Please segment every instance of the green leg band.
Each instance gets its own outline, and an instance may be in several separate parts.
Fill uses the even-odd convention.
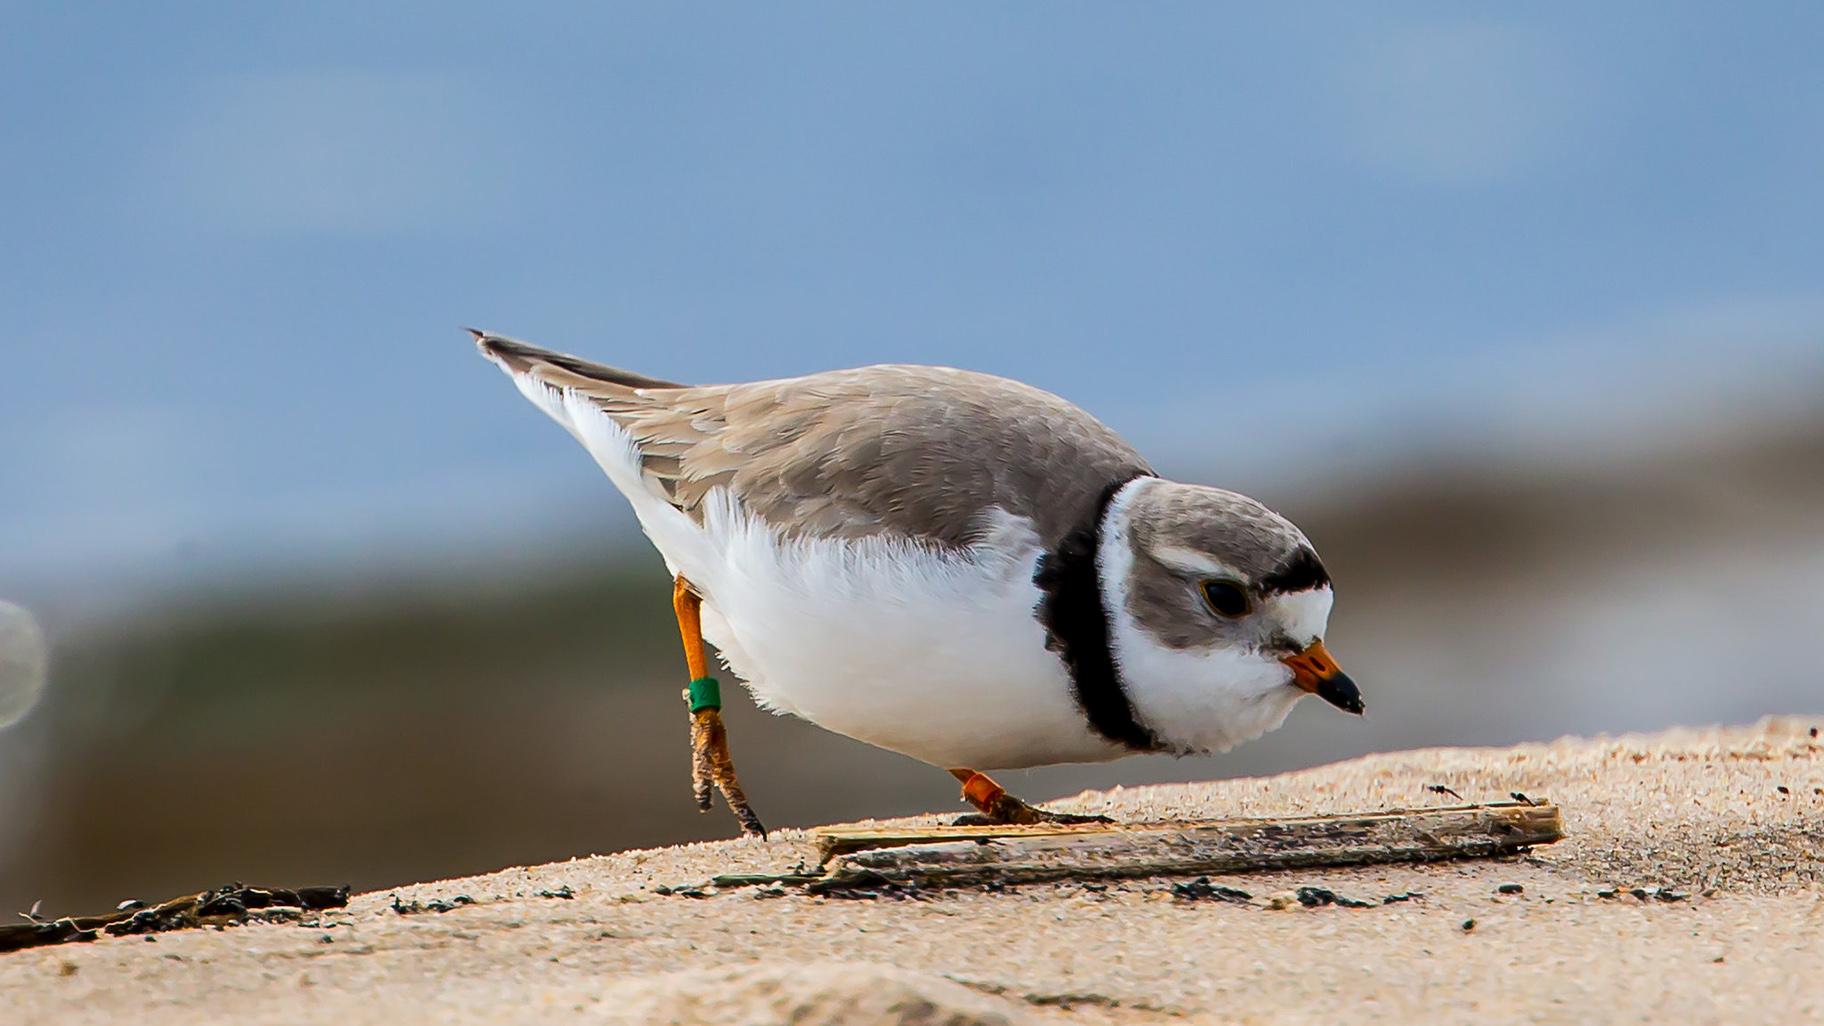
[[[704,677],[690,681],[688,687],[690,709],[692,713],[706,709],[720,709],[722,705],[718,680],[713,677]]]

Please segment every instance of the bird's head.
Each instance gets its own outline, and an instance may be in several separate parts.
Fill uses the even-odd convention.
[[[1257,501],[1234,492],[1143,477],[1116,492],[1101,521],[1097,563],[1113,655],[1137,716],[1168,749],[1184,752],[1220,751],[1279,726],[1298,698],[1314,693],[1343,711],[1360,714],[1364,709],[1358,688],[1328,654],[1323,642],[1333,598],[1332,583],[1310,542],[1298,528]]]

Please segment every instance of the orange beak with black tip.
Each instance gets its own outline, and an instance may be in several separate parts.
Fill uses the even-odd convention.
[[[1284,657],[1280,660],[1294,672],[1293,684],[1306,692],[1316,694],[1327,702],[1344,711],[1359,715],[1363,713],[1364,707],[1359,688],[1329,654],[1321,641],[1315,641],[1302,651]]]

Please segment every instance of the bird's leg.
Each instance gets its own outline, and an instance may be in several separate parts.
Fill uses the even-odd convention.
[[[949,771],[962,785],[962,797],[979,811],[979,816],[967,816],[960,818],[957,825],[1058,824],[1105,823],[1113,821],[1107,816],[1051,812],[1031,805],[1009,794],[1000,785],[983,773],[968,768],[954,768]]]
[[[710,809],[712,784],[719,790],[746,833],[766,837],[765,828],[750,806],[738,781],[720,712],[721,705],[718,681],[710,676],[702,642],[700,613],[701,599],[681,574],[674,581],[674,611],[678,621],[691,680],[682,695],[690,710],[691,726],[693,795],[700,811]]]

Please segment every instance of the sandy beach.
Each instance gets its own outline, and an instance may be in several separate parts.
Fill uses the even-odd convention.
[[[1481,802],[1521,792],[1562,806],[1568,838],[1520,857],[1485,861],[1254,874],[1211,881],[1247,892],[1248,900],[1189,896],[1166,879],[960,891],[906,898],[843,899],[754,887],[666,894],[732,871],[782,871],[815,856],[806,832],[598,856],[358,895],[347,909],[292,923],[114,938],[0,955],[10,1023],[790,1022],[1017,1023],[1512,1021],[1816,1022],[1824,1005],[1824,717],[1783,717],[1744,727],[1552,742],[1499,749],[1436,749],[1372,756],[1284,776],[1082,793],[1059,806],[1131,820],[1372,810],[1450,803],[1432,784]],[[1299,887],[1322,888],[1368,907],[1296,901]],[[359,844],[359,837],[321,837],[300,843]]]

